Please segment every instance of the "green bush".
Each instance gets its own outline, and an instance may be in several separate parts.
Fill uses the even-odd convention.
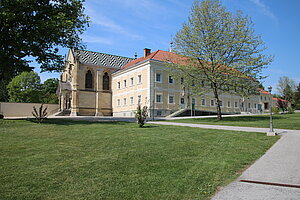
[[[139,127],[143,127],[145,123],[147,116],[148,118],[148,113],[147,106],[144,106],[142,109],[140,104],[139,103],[137,109],[135,112],[135,118],[139,126]]]
[[[272,107],[272,113],[278,114],[280,110],[278,107]]]
[[[295,112],[295,110],[293,108],[289,107],[288,110],[288,114],[294,114]]]

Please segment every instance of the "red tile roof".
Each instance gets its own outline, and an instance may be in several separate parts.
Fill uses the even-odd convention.
[[[289,101],[279,98],[272,97],[274,98],[272,99],[276,101],[280,100],[284,102],[288,102]]]
[[[262,89],[260,89],[260,93],[263,94],[265,94],[270,95],[270,93]]]
[[[130,62],[125,65],[120,69],[122,70],[128,68],[138,63],[148,60],[156,60],[164,62],[171,62],[177,64],[181,64],[188,58],[186,58],[175,53],[161,50],[156,50],[158,51],[153,52],[149,55],[145,57],[141,57]]]

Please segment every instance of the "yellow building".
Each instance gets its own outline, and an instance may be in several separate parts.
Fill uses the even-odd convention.
[[[151,53],[150,49],[144,49],[144,56],[128,63],[116,72],[112,74],[112,90],[113,94],[112,98],[113,116],[122,117],[133,117],[138,103],[148,106],[150,116],[168,116],[191,115],[206,115],[216,113],[216,103],[212,93],[206,93],[200,96],[198,95],[193,95],[191,92],[184,90],[179,80],[174,80],[166,68],[166,62],[172,62],[171,58],[177,55],[175,53],[159,50]],[[255,95],[249,98],[243,98],[229,94],[221,94],[220,96],[222,113],[227,114],[232,114],[244,112],[259,113],[269,109],[267,102],[270,98],[270,94],[262,92],[261,95]]]
[[[166,69],[166,62],[172,62],[172,57],[177,56],[175,53],[159,50],[151,53],[151,49],[144,49],[144,55],[138,59],[134,59],[89,51],[79,50],[70,50],[68,54],[63,72],[61,78],[58,91],[61,114],[75,116],[79,115],[129,117],[133,117],[138,104],[145,105],[148,107],[150,117],[156,116],[206,115],[216,113],[216,103],[212,93],[207,92],[202,95],[196,95],[183,88],[180,80],[174,80]],[[243,98],[229,94],[223,93],[220,95],[222,114],[231,114],[245,112],[258,113],[269,109],[269,103],[272,95],[262,89],[260,95],[255,95],[249,98]]]
[[[134,59],[124,57],[89,51],[81,50],[74,50],[70,49],[66,61],[59,85],[58,92],[60,108],[63,114],[69,114],[73,116],[81,115],[112,116],[112,106],[111,73],[117,70],[129,62]]]

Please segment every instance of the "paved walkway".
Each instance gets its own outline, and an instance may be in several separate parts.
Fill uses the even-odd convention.
[[[241,175],[237,180],[225,187],[212,198],[214,200],[264,200],[299,200],[300,198],[300,130],[293,130],[275,129],[276,132],[282,135],[278,142],[274,145],[258,160]],[[262,132],[266,133],[269,129],[265,128],[241,127],[233,126],[222,126],[198,124],[179,123],[167,122],[147,122],[153,124],[172,125],[216,129],[239,131],[256,132]]]

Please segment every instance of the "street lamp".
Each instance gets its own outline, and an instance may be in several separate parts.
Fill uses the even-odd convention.
[[[272,97],[271,93],[272,91],[272,87],[270,86],[268,86],[268,91],[270,94],[270,129],[268,133],[267,131],[267,135],[270,136],[275,136],[276,134],[273,129],[272,114]]]

